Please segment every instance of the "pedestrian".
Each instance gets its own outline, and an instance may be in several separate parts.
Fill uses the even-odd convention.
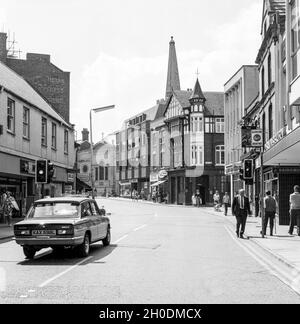
[[[216,191],[213,197],[214,203],[214,207],[216,211],[220,211],[220,196],[218,191]]]
[[[245,196],[245,190],[241,189],[238,196],[237,196],[233,199],[232,210],[233,215],[236,217],[237,222],[236,231],[237,237],[243,239],[247,220],[248,214],[251,215],[249,199]]]
[[[14,209],[12,198],[10,192],[6,192],[6,197],[4,201],[3,211],[5,220],[7,224],[7,225],[11,227],[12,217],[13,207]]]
[[[225,208],[224,215],[227,216],[228,214],[228,209],[230,206],[230,197],[228,193],[229,192],[225,192],[225,194],[223,198],[223,203]]]
[[[200,207],[202,204],[202,200],[200,192],[199,188],[198,190],[197,188],[195,196],[196,202],[196,207],[199,208],[200,208]]]
[[[297,233],[299,237],[300,235],[300,186],[296,185],[294,188],[294,193],[290,195],[290,223],[289,234],[293,236],[294,226],[297,225]]]
[[[145,200],[145,192],[143,188],[141,191],[141,200]]]
[[[271,192],[269,190],[266,194],[266,196],[264,199],[264,208],[265,214],[263,228],[263,234],[266,235],[266,232],[269,220],[270,220],[270,236],[273,236],[274,224],[275,217],[276,213],[277,203],[276,205],[276,200],[271,196]]]

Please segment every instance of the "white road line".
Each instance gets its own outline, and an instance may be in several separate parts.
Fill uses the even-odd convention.
[[[25,295],[21,295],[20,298],[27,298],[29,296]]]
[[[91,256],[79,262],[73,266],[60,273],[53,277],[49,279],[40,285],[39,284],[39,288],[42,288],[46,286],[50,283],[66,274],[67,273],[71,271],[80,265],[92,259],[93,257]]]
[[[129,234],[125,235],[113,243],[114,245],[118,243],[129,236],[127,235]]]
[[[135,232],[144,228],[148,226],[149,225],[145,224],[133,230],[134,232],[135,230]]]
[[[288,273],[284,271],[274,264],[267,260],[256,250],[252,247],[247,245],[247,246],[244,245],[234,237],[231,230],[226,226],[225,227],[225,228],[234,241],[244,250],[251,256],[262,266],[273,275],[288,286],[293,289],[296,293],[300,294],[300,288],[295,285],[294,286],[295,278],[293,275]]]
[[[33,293],[37,290],[28,290],[28,293]]]

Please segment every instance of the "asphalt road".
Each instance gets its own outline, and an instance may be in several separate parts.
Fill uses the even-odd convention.
[[[123,304],[140,303],[177,304],[188,303],[199,304],[222,303],[300,303],[300,296],[268,269],[255,253],[250,241],[240,241],[234,235],[233,225],[228,223],[225,217],[209,214],[206,209],[199,209],[154,205],[132,202],[105,200],[99,201],[99,205],[105,204],[106,209],[111,212],[112,236],[112,245],[106,248],[99,244],[93,245],[89,259],[81,259],[69,251],[60,256],[55,256],[51,249],[40,251],[33,261],[25,260],[21,248],[11,241],[0,244],[0,303],[66,303]]]

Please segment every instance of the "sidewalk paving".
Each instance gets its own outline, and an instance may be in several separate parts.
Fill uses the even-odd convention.
[[[11,238],[14,236],[13,230],[13,226],[11,227],[10,227],[5,224],[0,224],[0,244],[2,239],[3,240]],[[24,219],[13,219],[12,222],[12,224],[14,224]]]
[[[280,226],[278,223],[278,218],[276,218],[276,232],[274,229],[274,237],[269,236],[270,231],[268,226],[266,238],[262,238],[260,233],[262,228],[261,223],[261,218],[248,217],[245,234],[250,240],[262,248],[269,253],[274,257],[288,266],[293,269],[300,271],[300,237],[296,235],[296,227],[294,232],[295,236],[291,236],[288,234],[289,226]],[[229,216],[224,216],[227,220],[231,222],[234,227],[235,232],[236,218],[229,213]],[[208,208],[209,212],[220,216],[224,215],[224,212],[217,212],[212,208]]]

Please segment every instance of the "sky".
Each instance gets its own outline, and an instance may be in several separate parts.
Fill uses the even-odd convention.
[[[70,122],[76,125],[77,139],[81,139],[81,130],[89,127],[89,109],[115,104],[115,110],[100,113],[93,116],[93,134],[95,143],[102,138],[102,133],[107,135],[119,130],[125,120],[155,105],[157,100],[165,97],[169,43],[172,35],[175,39],[182,91],[195,86],[197,68],[202,91],[223,91],[225,82],[243,65],[254,64],[261,41],[260,35],[263,0],[217,0],[213,1],[199,0],[39,0],[0,0],[0,30],[14,34],[18,47],[22,51],[21,58],[28,52],[50,54],[52,63],[65,71],[71,72]]]

